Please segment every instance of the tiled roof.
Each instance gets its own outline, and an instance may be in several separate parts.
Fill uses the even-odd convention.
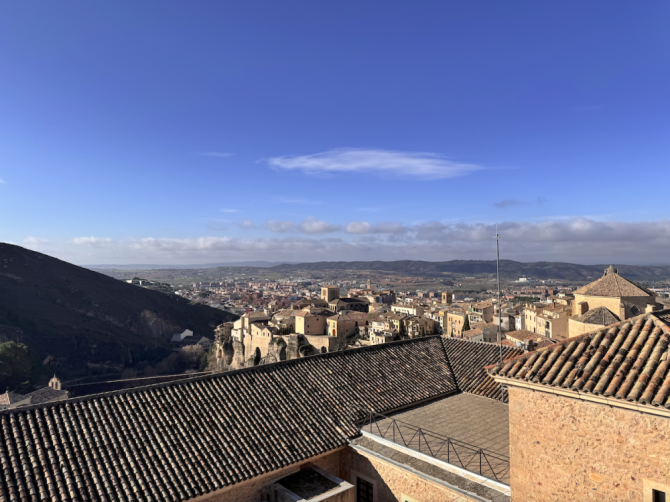
[[[590,310],[583,314],[572,318],[573,320],[584,323],[608,326],[621,320],[605,307],[601,306],[594,309]]]
[[[255,312],[249,312],[244,314],[243,317],[254,318],[268,318],[269,316],[263,312],[257,311],[253,311]]]
[[[360,320],[364,321],[370,319],[368,313],[358,312],[357,311],[345,310],[338,313],[334,315],[328,317],[329,320],[353,320],[357,321]]]
[[[281,317],[294,317],[296,311],[292,309],[283,309],[274,313],[273,316],[278,318]]]
[[[332,450],[357,433],[350,421],[350,411],[371,408],[380,413],[458,391],[446,359],[442,341],[437,337],[426,337],[287,361],[174,383],[92,396],[69,401],[0,412],[0,500],[171,500],[186,500]]]
[[[20,394],[6,391],[4,394],[0,394],[0,405],[9,405],[27,399],[27,396]]]
[[[486,372],[485,367],[499,360],[500,354],[500,346],[496,344],[472,341],[455,338],[441,337],[442,342],[451,368],[454,374],[459,390],[489,398],[507,401],[507,394],[503,392],[499,384],[494,381]],[[513,358],[524,352],[514,347],[502,346],[502,353],[503,361]]]
[[[63,398],[68,396],[68,392],[65,390],[57,390],[50,387],[44,387],[31,392],[23,397],[30,397],[31,401],[30,400],[31,404],[39,404],[43,403],[59,398]]]
[[[506,337],[521,341],[526,340],[530,340],[545,339],[545,337],[524,329],[519,330],[511,331],[505,334]]]
[[[654,296],[654,294],[642,287],[635,284],[619,275],[616,270],[611,267],[606,270],[603,277],[574,291],[573,294],[587,295],[592,296],[619,297],[643,297]]]
[[[498,364],[489,368],[489,374],[552,387],[559,387],[581,393],[591,393],[597,396],[624,400],[644,406],[663,406],[670,409],[668,398],[670,394],[670,354],[668,348],[670,340],[670,327],[663,319],[670,311],[664,311],[657,314],[645,314],[548,347],[542,350],[529,353],[505,363],[502,368]]]

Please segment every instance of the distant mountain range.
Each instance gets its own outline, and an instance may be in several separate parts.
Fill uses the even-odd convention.
[[[153,269],[181,269],[196,268],[201,270],[210,269],[215,276],[220,273],[219,268],[238,269],[240,273],[252,274],[270,271],[285,274],[299,274],[303,272],[340,271],[384,272],[403,276],[444,277],[445,273],[471,276],[496,273],[496,262],[492,260],[457,260],[438,262],[411,260],[397,261],[353,261],[286,263],[261,262],[255,261],[226,264],[205,264],[191,267],[181,266],[170,267],[166,266],[137,265],[119,266],[96,266],[100,270],[135,270],[139,271]],[[501,259],[500,266],[501,277],[505,280],[516,280],[523,277],[545,280],[550,279],[579,282],[591,281],[602,276],[603,272],[610,264],[585,265],[560,262],[535,262],[527,263]],[[622,275],[634,281],[661,281],[670,279],[670,265],[655,265],[645,266],[614,264]]]
[[[295,273],[303,271],[347,270],[389,272],[410,276],[442,276],[446,273],[470,275],[496,274],[496,262],[479,260],[456,260],[441,262],[402,260],[394,261],[316,262],[312,263],[284,264],[271,267],[271,270],[286,273]],[[538,279],[553,279],[571,281],[588,281],[602,276],[603,272],[610,264],[584,265],[556,262],[538,262],[526,263],[509,260],[500,260],[500,276],[510,281],[523,277],[530,277]],[[615,265],[620,274],[632,280],[661,280],[670,279],[670,265],[654,266]]]
[[[209,264],[181,265],[138,264],[124,265],[103,264],[99,265],[87,265],[86,268],[94,270],[98,269],[103,270],[113,269],[114,270],[143,270],[166,269],[199,269],[225,267],[247,267],[268,268],[283,264],[293,264],[297,262],[280,262],[258,261],[246,261],[242,262],[219,263]]]
[[[25,343],[63,377],[86,374],[87,369],[117,367],[143,360],[151,350],[167,351],[170,336],[189,328],[198,336],[213,337],[214,326],[236,319],[235,315],[199,304],[191,304],[187,299],[134,286],[107,276],[15,245],[0,243],[0,342],[13,341]]]

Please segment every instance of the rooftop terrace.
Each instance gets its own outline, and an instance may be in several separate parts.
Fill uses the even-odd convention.
[[[491,479],[504,483],[509,485],[509,434],[508,405],[499,401],[466,393],[461,393],[393,414],[387,417],[380,415],[373,416],[362,428],[366,431],[383,438]]]

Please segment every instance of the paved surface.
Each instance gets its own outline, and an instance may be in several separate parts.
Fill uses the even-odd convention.
[[[411,448],[503,482],[509,483],[509,424],[508,405],[494,400],[466,393],[462,393],[394,414],[390,418],[377,420],[372,426],[366,425],[365,430]]]

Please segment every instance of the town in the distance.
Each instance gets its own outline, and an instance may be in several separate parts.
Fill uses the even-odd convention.
[[[529,350],[550,345],[641,314],[670,307],[670,287],[657,277],[649,287],[639,286],[620,274],[615,266],[608,266],[598,279],[590,282],[523,277],[506,281],[499,300],[492,273],[473,276],[448,274],[447,278],[403,276],[390,272],[370,271],[376,278],[361,282],[364,272],[352,270],[310,272],[302,271],[302,275],[281,277],[272,269],[256,269],[248,272],[259,276],[246,277],[239,266],[206,270],[142,270],[142,274],[153,278],[127,277],[139,271],[99,270],[134,285],[174,293],[192,301],[240,315],[240,320],[219,325],[216,330],[216,369],[233,369],[313,354],[434,335],[519,347]],[[187,330],[174,336],[172,342],[180,347],[199,343],[208,348],[212,340],[212,333],[197,333]],[[185,279],[216,274],[229,274],[214,280],[185,283]]]
[[[0,502],[670,502],[670,208],[665,180],[670,172],[670,2],[481,0],[379,1],[114,1],[4,1],[0,6]]]
[[[605,500],[663,500],[639,497],[667,491],[661,463],[666,448],[660,439],[670,417],[670,304],[665,267],[620,267],[645,280],[634,283],[616,267],[504,262],[514,272],[520,267],[545,276],[547,266],[562,279],[504,275],[498,291],[494,262],[373,262],[275,265],[270,267],[217,267],[209,269],[88,270],[11,244],[0,244],[2,296],[0,358],[6,390],[0,397],[0,423],[5,430],[0,457],[6,468],[0,487],[4,500],[197,500],[366,502],[398,500],[404,502],[551,500],[584,500],[595,487]],[[595,460],[603,451],[574,445],[611,438],[606,455],[623,452],[623,461]],[[537,483],[537,473],[558,466],[563,474]],[[60,456],[60,465],[34,472],[49,462],[45,455]],[[33,467],[21,470],[18,458],[30,459]],[[643,480],[621,478],[633,469]],[[218,274],[219,280],[200,280]]]

